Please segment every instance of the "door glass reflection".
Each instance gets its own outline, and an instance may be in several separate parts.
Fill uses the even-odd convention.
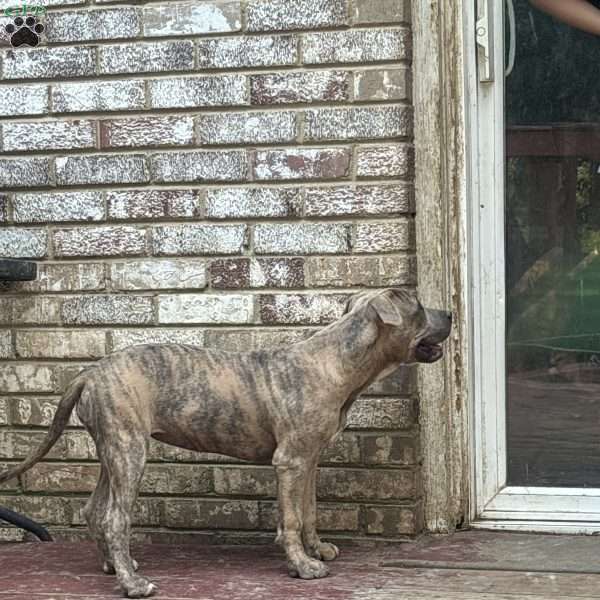
[[[514,69],[506,78],[506,187],[505,210],[507,420],[508,484],[568,487],[600,487],[600,37],[585,32],[537,9],[529,0],[513,0],[516,18],[516,49]]]

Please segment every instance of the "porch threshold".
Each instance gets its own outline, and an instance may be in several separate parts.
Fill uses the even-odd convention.
[[[379,565],[383,567],[485,570],[490,571],[519,571],[545,573],[565,573],[600,574],[600,537],[591,535],[558,535],[554,534],[475,530],[470,530],[450,535],[426,535],[409,545],[398,545]]]

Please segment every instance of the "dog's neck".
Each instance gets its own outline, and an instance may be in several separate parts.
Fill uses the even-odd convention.
[[[396,368],[397,363],[383,351],[378,326],[362,311],[345,316],[302,343],[311,353],[316,360],[323,360],[331,380],[340,382],[340,391],[347,395],[358,394],[375,380],[383,373],[387,374]]]

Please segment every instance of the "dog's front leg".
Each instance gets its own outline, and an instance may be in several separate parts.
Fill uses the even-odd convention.
[[[329,570],[323,562],[307,556],[302,541],[303,514],[304,494],[312,460],[299,457],[293,453],[279,448],[275,454],[273,461],[276,471],[278,482],[278,491],[281,531],[278,535],[279,540],[282,544],[286,553],[289,574],[294,577],[299,577],[305,579],[311,579],[324,577],[329,574]]]
[[[306,482],[304,497],[302,538],[305,549],[308,555],[320,560],[333,560],[339,556],[339,549],[334,544],[327,542],[322,542],[319,537],[316,529],[317,521],[316,488],[316,484],[318,472],[318,460],[315,460],[310,469]]]

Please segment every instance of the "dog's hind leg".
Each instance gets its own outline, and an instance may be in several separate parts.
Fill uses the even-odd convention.
[[[316,492],[316,484],[318,472],[318,461],[316,460],[311,466],[306,479],[304,494],[302,539],[304,547],[308,555],[319,560],[334,560],[339,554],[339,550],[334,544],[327,542],[322,542],[319,537],[316,529],[317,519]]]
[[[109,494],[108,478],[106,473],[106,469],[102,467],[99,479],[96,487],[85,507],[83,513],[92,537],[97,543],[103,562],[102,570],[108,574],[115,574],[115,569],[109,554],[108,547],[101,524],[107,509]],[[137,561],[132,559],[134,570],[138,569]]]
[[[99,458],[107,474],[108,488],[106,507],[99,524],[105,539],[110,561],[127,598],[140,598],[152,595],[156,589],[155,585],[135,573],[135,564],[130,555],[129,546],[131,530],[131,515],[145,466],[147,447],[147,437],[140,431],[120,431],[111,433],[107,432],[98,446]]]
[[[108,479],[105,468],[101,467],[100,475],[96,487],[83,510],[83,514],[88,525],[89,530],[92,537],[97,543],[103,562],[103,571],[110,572],[108,565],[111,564],[104,534],[100,525],[105,512],[108,499]]]

